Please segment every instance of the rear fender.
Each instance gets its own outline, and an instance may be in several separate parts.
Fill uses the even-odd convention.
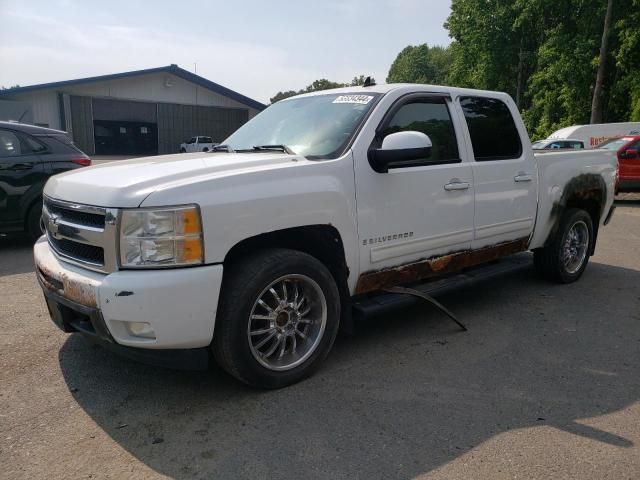
[[[560,198],[553,204],[550,216],[553,225],[545,242],[545,246],[549,245],[553,240],[559,229],[562,217],[565,211],[571,208],[579,208],[586,211],[591,217],[594,230],[594,241],[591,248],[590,255],[594,254],[597,237],[599,229],[600,221],[605,215],[604,211],[606,203],[606,185],[602,176],[598,174],[590,174],[586,173],[573,178],[567,183]]]

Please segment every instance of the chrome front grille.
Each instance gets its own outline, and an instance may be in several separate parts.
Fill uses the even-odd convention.
[[[117,257],[116,253],[117,235],[117,210],[68,202],[45,197],[43,207],[43,220],[50,246],[57,255],[66,261],[94,270],[104,272],[111,272],[117,270]]]
[[[85,211],[75,210],[68,208],[61,207],[55,204],[50,200],[45,200],[46,207],[50,213],[64,217],[65,220],[80,225],[89,226],[95,228],[104,228],[105,224],[105,214],[101,212],[99,213],[90,213]]]

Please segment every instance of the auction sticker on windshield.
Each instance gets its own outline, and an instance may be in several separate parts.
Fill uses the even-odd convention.
[[[361,104],[366,105],[375,97],[367,95],[341,95],[336,98],[332,103],[340,103],[357,104]]]

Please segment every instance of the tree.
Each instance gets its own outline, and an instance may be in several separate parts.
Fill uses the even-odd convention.
[[[640,121],[640,75],[638,75],[638,65],[640,65],[640,31],[637,27],[640,23],[640,0],[634,0],[624,5],[620,5],[620,1],[616,2],[618,12],[617,17],[622,18],[615,24],[613,39],[618,38],[619,46],[614,52],[616,74],[618,79],[611,90],[609,107],[616,111],[616,118],[628,121]]]
[[[276,103],[276,102],[296,95],[300,93],[299,92],[292,90],[288,90],[290,91],[282,91],[278,92],[275,96],[270,98],[270,103]]]
[[[269,99],[272,104],[286,98],[305,93],[349,86],[358,86],[363,84],[366,78],[363,74],[359,76],[355,76],[350,83],[339,83],[330,81],[326,79],[322,79],[316,80],[309,85],[302,89],[297,91],[292,90],[279,92],[273,97]],[[372,78],[374,82],[376,81]]]
[[[545,7],[552,0],[453,0],[451,13],[445,24],[453,41],[450,47],[451,53],[451,63],[448,83],[457,86],[504,91],[513,96],[520,107],[526,108],[528,104],[526,86],[535,67],[535,51],[539,43],[543,27]]]
[[[601,43],[600,52],[598,63],[598,69],[593,96],[591,115],[590,122],[593,124],[602,122],[602,91],[607,60],[608,49],[608,42],[610,30],[613,5],[613,0],[608,0]]]
[[[344,86],[363,86],[367,77],[368,76],[362,75],[358,76],[355,76],[350,83],[350,84]],[[375,78],[371,77],[372,84],[373,83],[375,83]]]
[[[415,46],[407,46],[400,52],[392,64],[386,79],[387,83],[409,83],[442,84],[446,83],[451,59],[451,53],[449,49],[438,46],[430,47],[426,44]]]
[[[315,80],[312,84],[307,86],[304,90],[304,92],[311,92],[343,87],[347,85],[343,83],[332,82],[326,79],[318,79],[320,80]]]
[[[640,81],[637,74],[640,40],[637,26],[640,21],[640,0],[616,0],[612,5],[609,21],[609,32],[604,36],[602,19],[607,15],[608,3],[601,0],[568,0],[561,2],[554,0],[452,0],[452,12],[446,23],[453,41],[449,48],[451,52],[451,65],[448,83],[452,85],[504,91],[514,97],[523,114],[526,125],[534,138],[544,137],[558,128],[590,121],[594,99],[601,122],[623,121],[640,116]],[[607,38],[607,44],[603,47],[602,39]]]

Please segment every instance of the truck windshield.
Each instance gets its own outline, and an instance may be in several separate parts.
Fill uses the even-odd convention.
[[[381,94],[368,92],[364,94],[360,92],[351,94],[329,94],[283,100],[272,105],[244,125],[222,143],[235,151],[269,151],[269,149],[255,149],[256,146],[274,145],[285,146],[291,151],[310,159],[321,159],[336,158],[342,154],[363,120]]]

